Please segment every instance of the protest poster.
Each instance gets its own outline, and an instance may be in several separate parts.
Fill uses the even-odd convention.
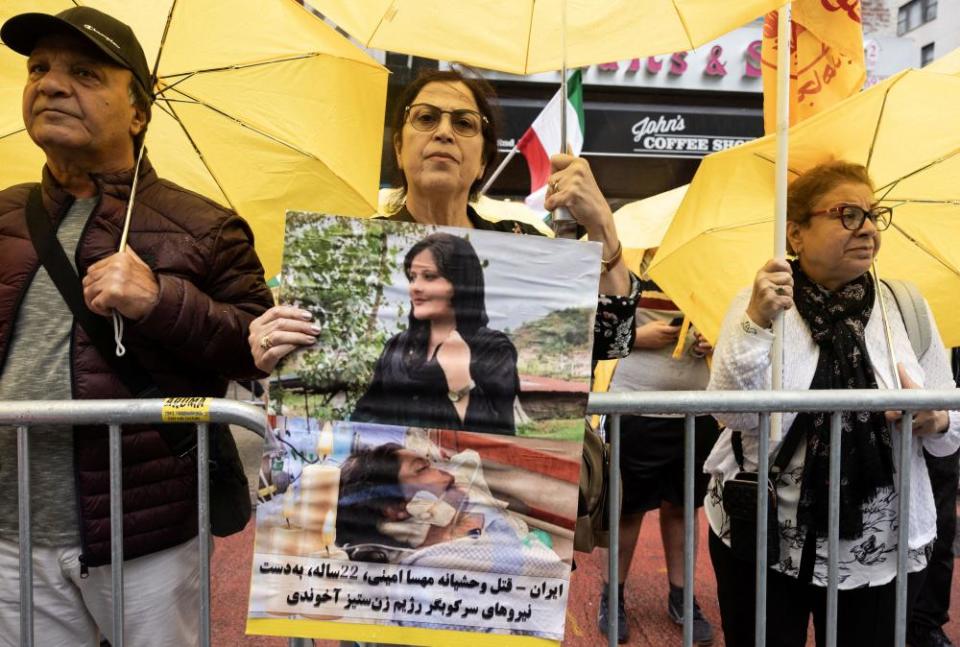
[[[589,382],[600,253],[598,244],[484,231],[290,212],[287,220],[280,300],[311,311],[322,329],[316,345],[290,355],[271,379],[270,427],[260,471],[259,501],[247,633],[424,645],[555,644],[562,639],[573,549],[583,425]]]

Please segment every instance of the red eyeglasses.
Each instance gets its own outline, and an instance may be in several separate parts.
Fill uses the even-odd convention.
[[[811,212],[811,216],[826,214],[837,214],[844,228],[851,231],[857,231],[864,225],[866,218],[870,219],[878,231],[884,231],[891,225],[893,214],[892,207],[874,207],[868,211],[856,205],[839,205],[829,209]]]

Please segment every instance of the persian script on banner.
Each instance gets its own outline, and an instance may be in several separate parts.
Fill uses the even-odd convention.
[[[792,4],[790,71],[790,126],[860,91],[866,79],[866,70],[864,58],[860,0],[795,0]],[[767,135],[776,131],[778,25],[778,12],[769,12],[765,18],[761,53],[764,103],[764,130]]]
[[[588,392],[600,262],[599,244],[540,237],[304,213],[288,213],[280,301],[310,311],[321,331],[316,344],[289,356],[270,379],[271,418],[260,473],[256,534],[247,633],[425,645],[455,645],[469,637],[469,644],[554,644],[562,639],[572,559],[584,417]]]

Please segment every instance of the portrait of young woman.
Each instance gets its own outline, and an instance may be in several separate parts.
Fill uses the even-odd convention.
[[[423,238],[406,253],[403,266],[407,279],[410,302],[407,328],[389,340],[376,364],[372,381],[350,417],[354,421],[432,428],[460,429],[508,434],[515,434],[514,402],[519,390],[516,349],[505,333],[489,328],[486,310],[483,267],[470,241],[454,234],[439,232]]]

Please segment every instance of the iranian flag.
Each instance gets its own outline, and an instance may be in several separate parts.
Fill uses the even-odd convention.
[[[567,84],[567,98],[561,97],[561,91],[557,92],[518,142],[517,147],[527,161],[531,178],[531,194],[524,200],[531,209],[546,213],[544,202],[550,170],[549,156],[562,152],[561,137],[561,109],[567,109],[567,141],[572,155],[578,155],[582,152],[584,128],[583,93],[581,73],[578,69],[570,77]]]

